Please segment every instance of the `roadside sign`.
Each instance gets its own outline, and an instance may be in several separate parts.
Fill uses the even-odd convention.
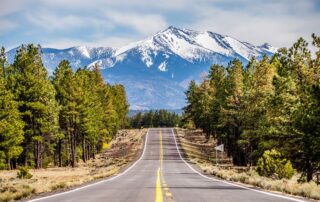
[[[224,144],[223,144],[216,146],[215,149],[216,150],[224,152]]]

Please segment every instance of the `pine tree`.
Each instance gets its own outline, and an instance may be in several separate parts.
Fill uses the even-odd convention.
[[[270,97],[274,94],[273,79],[275,75],[275,69],[274,65],[270,63],[268,58],[266,55],[256,66],[255,64],[252,73],[252,77],[248,79],[250,80],[245,82],[247,86],[245,87],[246,91],[245,96],[243,107],[243,132],[241,136],[241,140],[238,142],[243,145],[244,149],[249,151],[248,159],[251,163],[256,162],[258,158],[262,155],[263,151],[259,145],[262,136],[260,132],[264,133],[263,123],[265,122],[266,114],[268,110],[268,104]]]
[[[96,65],[93,70],[93,77],[95,85],[95,90],[99,97],[102,109],[101,112],[102,112],[101,117],[101,122],[102,122],[100,131],[101,135],[101,141],[105,141],[107,142],[111,140],[112,138],[115,126],[115,121],[117,117],[116,110],[114,109],[113,102],[113,98],[114,100],[113,94],[111,90],[111,86],[105,83],[104,79],[102,77],[99,67]]]
[[[14,92],[18,101],[21,103],[19,109],[22,114],[25,125],[24,132],[25,130],[25,137],[23,145],[24,147],[24,151],[21,157],[22,163],[27,164],[27,163],[32,164],[34,163],[36,168],[41,168],[42,166],[44,155],[50,155],[49,145],[51,144],[52,136],[57,132],[58,110],[57,102],[55,100],[55,90],[48,78],[47,72],[42,63],[40,48],[33,45],[29,45],[26,47],[22,46],[17,53],[13,65],[15,81]],[[31,156],[34,160],[32,162]]]
[[[243,165],[248,162],[254,166],[259,157],[267,150],[277,149],[294,164],[296,168],[304,173],[308,182],[312,179],[313,173],[320,169],[320,84],[320,37],[313,34],[313,44],[316,50],[314,59],[312,57],[307,42],[301,38],[289,49],[281,48],[270,60],[266,55],[260,62],[253,57],[249,62],[245,70],[243,70],[240,62],[234,59],[225,74],[224,68],[218,65],[213,65],[210,69],[208,80],[204,80],[199,86],[192,82],[186,94],[187,98],[187,105],[184,109],[183,121],[187,123],[188,119],[193,121],[196,128],[200,128],[207,133],[213,133],[219,142],[223,142],[227,147],[228,154],[234,156],[234,163]],[[209,81],[210,87],[206,87]]]
[[[194,106],[197,100],[195,96],[195,93],[197,89],[197,86],[194,80],[191,80],[188,87],[187,91],[185,92],[187,103],[185,107],[183,108],[184,112],[184,117],[183,122],[192,122],[192,125],[195,124],[194,119],[195,121],[195,116],[196,112],[194,108]],[[197,127],[198,127],[198,125],[194,125]]]
[[[10,89],[8,89],[6,71],[8,67],[6,60],[5,49],[2,47],[0,55],[0,169],[6,168],[10,169],[15,168],[16,158],[18,158],[21,153],[23,149],[20,145],[24,139],[23,134],[23,129],[24,125],[21,119],[21,115],[18,109],[18,103],[14,100],[14,96]]]
[[[266,107],[268,108],[264,121],[261,128],[262,142],[260,146],[262,150],[268,150],[276,148],[283,154],[289,158],[292,159],[296,158],[295,153],[296,148],[291,146],[299,144],[298,142],[297,134],[293,126],[295,117],[300,107],[299,96],[297,86],[290,74],[288,72],[284,72],[281,62],[279,60],[277,55],[275,55],[272,60],[272,64],[276,67],[277,73],[273,79],[274,93],[271,97]]]
[[[76,72],[77,84],[79,92],[78,97],[79,102],[80,122],[79,126],[80,126],[81,141],[82,147],[82,159],[84,162],[88,159],[95,156],[96,151],[96,146],[99,140],[100,136],[100,132],[102,128],[104,113],[101,100],[99,96],[98,89],[98,85],[96,76],[93,71],[89,70],[85,68],[84,69],[80,69]]]
[[[222,117],[221,111],[222,107],[225,103],[227,94],[226,93],[226,71],[224,67],[219,65],[214,65],[210,68],[208,77],[211,89],[212,89],[212,100],[210,112],[211,121],[210,119],[212,133],[218,140],[218,142],[222,142],[226,143],[226,138],[225,134],[224,129],[221,123],[221,115]]]
[[[221,123],[226,130],[227,136],[227,148],[232,156],[233,158],[233,163],[236,165],[246,165],[246,161],[244,151],[239,147],[238,142],[242,133],[242,105],[244,85],[243,84],[243,68],[241,63],[238,59],[234,59],[231,63],[228,68],[228,75],[226,80],[227,86],[226,84],[226,89],[227,95],[225,104],[222,106],[221,117]]]
[[[210,126],[211,128],[210,119],[210,108],[212,100],[212,89],[209,83],[209,81],[205,80],[204,80],[200,86],[195,85],[195,81],[191,81],[189,85],[189,88],[186,93],[188,105],[185,108],[185,113],[193,122],[197,128],[200,128],[205,132],[207,140],[210,137],[211,133]]]
[[[63,145],[67,139],[69,146],[65,148],[65,152],[69,152],[68,148],[70,148],[70,165],[74,168],[76,160],[76,145],[77,133],[79,114],[77,110],[77,101],[75,97],[75,77],[71,67],[68,61],[61,61],[55,71],[53,75],[53,83],[57,93],[56,95],[56,99],[59,104],[60,108],[59,117],[60,133],[61,135],[56,137],[57,143],[57,147],[58,159],[58,165],[62,167]],[[67,161],[69,159],[64,159]],[[65,155],[68,156],[69,154]]]
[[[117,115],[115,123],[116,123],[113,134],[120,128],[125,127],[127,124],[127,119],[126,117],[129,110],[129,106],[127,102],[125,89],[123,85],[119,84],[118,84],[111,86],[111,91],[113,94],[113,106],[115,110]]]
[[[319,134],[320,128],[319,126],[320,122],[319,110],[320,98],[319,81],[318,77],[319,73],[319,43],[320,39],[313,34],[313,44],[317,50],[315,59],[311,60],[311,53],[308,49],[308,43],[302,39],[299,39],[289,50],[289,60],[288,65],[292,70],[292,74],[299,90],[299,96],[301,104],[295,119],[295,125],[298,135],[297,139],[300,144],[296,146],[298,152],[295,152],[298,158],[294,159],[300,169],[306,173],[307,181],[312,180],[313,174],[319,168],[320,156],[320,138]]]

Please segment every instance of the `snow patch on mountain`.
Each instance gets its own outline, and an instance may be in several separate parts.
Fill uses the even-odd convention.
[[[160,71],[167,71],[166,67],[167,63],[166,61],[164,62],[163,62],[158,66],[160,67],[158,67]]]
[[[88,47],[84,46],[80,46],[75,48],[84,56],[88,58],[90,58],[91,57],[89,51],[90,53],[90,49]]]
[[[230,55],[232,51],[225,47],[214,38],[210,34],[209,32],[203,32],[205,33],[198,34],[195,38],[195,39],[197,43],[205,48],[210,49],[208,50],[214,51],[221,54],[226,55]]]

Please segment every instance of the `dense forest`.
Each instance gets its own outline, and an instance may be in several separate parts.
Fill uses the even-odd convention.
[[[85,161],[91,158],[101,149],[104,142],[110,141],[116,132],[127,124],[128,106],[124,87],[120,85],[110,85],[105,83],[97,66],[91,69],[85,68],[80,68],[74,73],[68,61],[61,61],[51,77],[42,63],[41,54],[41,47],[33,45],[20,46],[16,54],[13,64],[8,64],[4,47],[1,49],[0,60],[0,169],[13,169],[19,166],[30,166],[36,168],[41,168],[53,164],[57,166],[75,166],[79,159]]]
[[[174,112],[172,112],[165,110],[161,110],[151,111],[153,110],[146,112],[140,112],[133,116],[129,118],[129,120],[131,127],[135,128],[139,128],[144,127],[144,128],[157,127],[177,127],[180,121],[180,116]]]
[[[184,110],[182,121],[185,127],[193,127],[200,128],[207,134],[207,138],[213,136],[221,143],[225,144],[227,152],[233,159],[234,165],[255,165],[265,150],[277,149],[285,158],[290,159],[295,168],[303,172],[309,182],[312,178],[312,174],[320,169],[320,38],[312,34],[315,53],[309,51],[307,42],[301,38],[289,49],[281,48],[271,59],[266,56],[258,61],[255,57],[244,67],[240,60],[234,59],[226,68],[219,65],[212,65],[207,76],[199,85],[192,80],[186,93],[188,103]]]

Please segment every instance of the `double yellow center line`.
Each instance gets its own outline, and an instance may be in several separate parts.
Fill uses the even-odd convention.
[[[165,193],[168,202],[169,201],[173,201],[171,192],[170,191],[165,181],[164,176],[162,171],[163,169],[163,152],[162,135],[162,130],[160,129],[159,139],[160,145],[160,166],[157,171],[156,189],[156,191],[155,202],[163,202],[162,186],[164,187]],[[161,183],[162,180],[162,185]]]
[[[163,202],[163,199],[162,190],[160,176],[160,168],[158,168],[157,174],[156,187],[156,191],[155,202]]]

